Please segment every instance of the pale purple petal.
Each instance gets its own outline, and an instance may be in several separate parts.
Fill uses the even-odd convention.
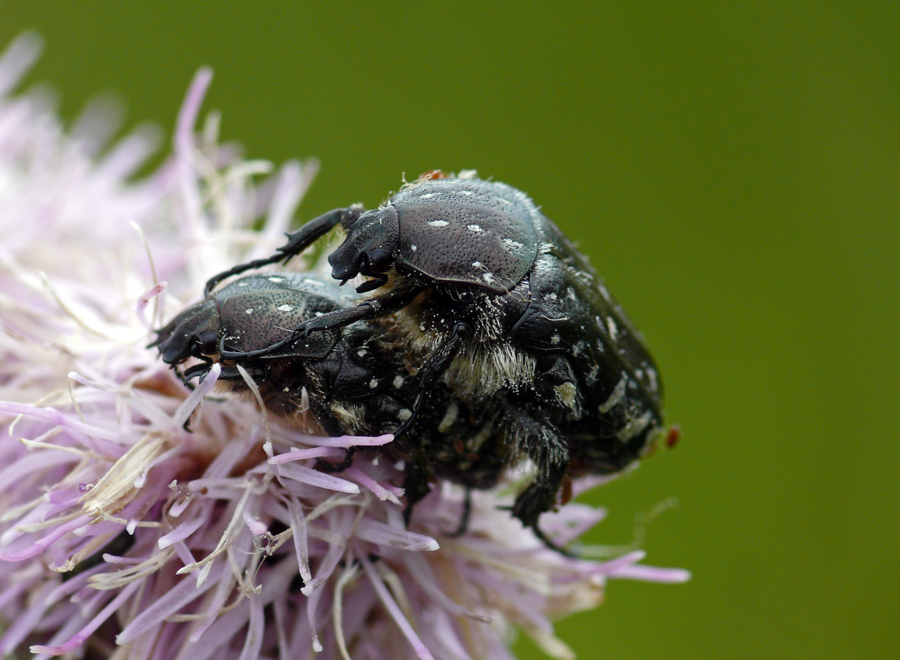
[[[36,541],[26,547],[16,551],[0,552],[0,560],[5,561],[16,562],[36,556],[46,549],[65,534],[74,530],[89,522],[91,518],[85,515],[77,518],[69,522],[55,527],[52,532],[40,538]]]
[[[157,542],[159,549],[163,549],[177,542],[182,541],[188,537],[204,524],[205,520],[199,516],[198,518],[182,523],[174,530],[168,534],[160,537]]]
[[[106,607],[75,635],[63,644],[56,646],[47,646],[35,645],[30,648],[32,653],[43,653],[49,655],[62,655],[71,651],[78,647],[127,600],[141,584],[133,582],[122,590]]]
[[[421,641],[411,625],[393,599],[370,561],[365,557],[361,557],[360,560],[366,573],[380,600],[409,641],[420,660],[433,660],[433,656]]]
[[[173,419],[173,424],[177,427],[182,427],[199,404],[214,386],[221,372],[221,365],[215,364],[206,375],[201,382],[178,409]]]
[[[355,480],[361,485],[373,492],[379,500],[386,500],[399,505],[401,502],[395,493],[387,487],[380,484],[356,467],[350,467],[344,471],[344,475],[351,479]]]
[[[356,537],[368,541],[377,545],[390,546],[410,551],[435,551],[441,546],[431,537],[395,528],[372,519],[363,519],[356,531]]]
[[[360,492],[358,485],[344,479],[303,466],[288,464],[277,466],[276,471],[281,477],[298,481],[316,487],[346,493],[355,494]]]
[[[53,590],[53,584],[45,584],[37,591],[33,593],[33,602],[26,610],[13,620],[0,640],[0,655],[5,656],[12,653],[17,646],[25,639],[38,624],[52,602],[45,596]]]
[[[268,463],[272,465],[277,465],[291,462],[316,458],[329,457],[342,457],[344,453],[339,448],[321,447],[316,447],[302,450],[296,449],[286,453],[274,456],[268,459]]]
[[[289,511],[293,542],[297,559],[299,573],[304,583],[309,584],[312,580],[312,575],[309,566],[309,557],[307,525],[302,509],[296,499],[292,498],[287,498],[287,507]]]
[[[683,569],[674,569],[654,567],[634,564],[629,566],[623,567],[610,573],[610,577],[665,583],[682,583],[691,580],[691,572]]]
[[[78,434],[83,434],[87,436],[101,438],[106,440],[115,441],[119,439],[119,434],[115,431],[106,430],[72,419],[52,408],[37,408],[29,405],[0,401],[0,412],[5,412],[30,416],[49,422]]]
[[[248,630],[245,640],[244,647],[238,660],[256,660],[259,656],[264,640],[263,634],[265,621],[262,601],[258,598],[250,598],[249,602],[250,612],[250,618]]]
[[[192,219],[200,217],[201,203],[194,184],[195,178],[193,170],[193,153],[194,135],[193,130],[199,115],[199,110],[208,88],[212,80],[212,69],[204,68],[197,72],[190,86],[178,117],[174,140],[180,172],[181,191],[187,206],[187,216]]]
[[[309,436],[301,436],[304,442],[313,445],[323,447],[338,447],[347,448],[353,446],[381,446],[387,444],[393,440],[393,435],[389,434],[371,437],[347,436],[331,437]]]
[[[176,586],[170,589],[166,594],[161,596],[151,605],[134,618],[128,626],[117,635],[116,640],[118,644],[123,644],[135,639],[140,635],[159,625],[168,617],[198,598],[215,584],[224,567],[222,567],[203,585],[199,587],[193,579],[184,579]]]
[[[268,530],[267,526],[251,514],[249,510],[245,509],[242,513],[242,517],[247,527],[254,536],[263,536]]]
[[[0,58],[0,98],[4,97],[13,90],[22,78],[37,60],[43,47],[42,39],[33,32],[25,32],[10,44]]]

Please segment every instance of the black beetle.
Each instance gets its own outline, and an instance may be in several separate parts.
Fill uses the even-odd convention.
[[[378,291],[352,307],[335,311],[296,326],[290,338],[260,351],[231,354],[232,360],[276,353],[289,343],[365,319],[397,327],[411,353],[422,393],[413,412],[418,413],[438,383],[446,383],[469,407],[501,416],[505,443],[534,462],[538,474],[516,500],[512,513],[550,545],[537,526],[539,514],[553,508],[565,478],[588,473],[611,474],[620,472],[650,450],[662,432],[662,385],[655,365],[641,338],[587,260],[523,192],[505,184],[475,178],[472,172],[457,177],[428,176],[404,187],[377,210],[366,211],[360,206],[336,209],[302,226],[272,257],[242,264],[209,280],[208,291],[225,277],[293,257],[339,223],[347,232],[345,240],[329,257],[333,277],[344,283],[360,274],[371,278],[357,287],[357,292]]]
[[[427,494],[431,477],[447,478],[468,488],[484,489],[495,485],[509,460],[489,421],[475,421],[464,403],[457,400],[446,386],[440,386],[414,421],[411,414],[419,393],[415,377],[411,377],[396,346],[402,344],[396,336],[374,325],[355,324],[343,329],[334,329],[295,338],[280,348],[252,358],[223,359],[223,355],[263,350],[292,335],[291,330],[303,322],[338,310],[350,308],[358,298],[332,281],[305,273],[284,272],[275,274],[259,274],[239,279],[185,310],[159,331],[155,343],[164,361],[175,367],[194,357],[202,361],[183,372],[184,381],[204,376],[217,360],[223,366],[219,379],[236,392],[249,389],[237,366],[241,366],[256,383],[266,408],[304,431],[314,433],[367,435],[396,434],[395,440],[379,450],[406,462],[407,517],[415,503]],[[349,466],[354,452],[349,451],[343,464],[319,463],[319,469],[336,471]]]

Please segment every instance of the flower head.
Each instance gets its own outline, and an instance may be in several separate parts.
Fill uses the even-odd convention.
[[[402,467],[365,452],[340,475],[318,472],[315,461],[351,446],[387,444],[392,437],[313,437],[269,419],[252,398],[223,398],[214,389],[218,366],[191,392],[147,347],[154,329],[200,295],[206,277],[241,261],[267,255],[276,247],[316,169],[316,163],[289,162],[273,173],[269,163],[243,160],[234,146],[217,144],[217,116],[208,117],[199,136],[193,131],[211,74],[203,69],[191,85],[178,120],[172,156],[152,175],[135,181],[133,175],[155,148],[155,132],[142,128],[112,144],[110,107],[92,104],[72,130],[64,130],[44,91],[10,94],[39,51],[37,38],[25,34],[0,59],[0,457],[0,655],[29,649],[41,658],[85,647],[110,658],[312,658],[505,658],[513,625],[525,629],[554,657],[568,657],[568,648],[553,636],[552,620],[599,603],[609,577],[681,582],[686,572],[640,566],[640,551],[603,562],[568,558],[550,550],[498,505],[511,503],[503,488],[473,494],[470,529],[462,536],[451,536],[462,514],[463,492],[443,483],[418,505],[411,530],[405,528],[402,512]],[[574,539],[602,518],[601,511],[573,502],[541,522],[561,543]]]

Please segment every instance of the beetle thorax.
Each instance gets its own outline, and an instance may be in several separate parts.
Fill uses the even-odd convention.
[[[508,340],[508,330],[503,323],[502,296],[473,289],[460,290],[457,286],[434,289],[393,317],[413,356],[413,363],[417,364],[444,342],[457,323],[464,322],[469,328],[469,334],[460,352],[449,368],[444,378],[464,397],[476,400],[487,398],[505,387],[515,391],[529,386],[533,382],[535,370],[534,358],[516,349]]]

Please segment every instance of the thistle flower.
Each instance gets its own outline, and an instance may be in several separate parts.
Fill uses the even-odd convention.
[[[269,254],[279,244],[317,164],[289,162],[273,174],[269,163],[242,160],[236,147],[217,143],[218,116],[209,115],[199,136],[193,132],[211,73],[201,69],[189,90],[178,120],[172,155],[154,174],[134,182],[133,175],[155,148],[155,132],[143,127],[111,145],[116,126],[110,105],[92,104],[71,130],[64,130],[45,91],[11,94],[39,52],[39,40],[28,34],[16,41],[0,61],[0,477],[0,655],[30,651],[40,658],[71,653],[113,658],[358,658],[512,658],[508,646],[514,626],[526,630],[552,657],[572,657],[568,648],[553,635],[552,620],[599,604],[607,578],[628,578],[672,583],[688,579],[685,571],[639,566],[643,553],[635,551],[605,562],[568,558],[548,549],[499,505],[510,504],[509,481],[494,491],[473,493],[470,529],[459,538],[448,535],[462,516],[463,492],[449,484],[440,485],[416,507],[412,530],[402,524],[402,467],[359,454],[352,467],[337,475],[317,472],[315,460],[354,445],[379,446],[392,437],[312,437],[268,419],[252,399],[223,399],[213,391],[218,367],[193,391],[188,391],[147,345],[154,329],[197,297],[207,276],[242,261]],[[574,540],[604,516],[600,510],[574,503],[542,518],[542,527],[561,544]]]

